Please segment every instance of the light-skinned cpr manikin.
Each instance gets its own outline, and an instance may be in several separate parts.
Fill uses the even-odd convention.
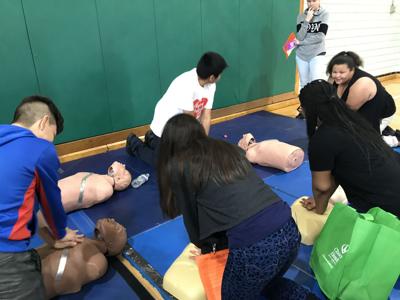
[[[292,171],[301,165],[304,158],[304,154],[303,150],[295,146],[280,142],[277,140],[267,140],[257,143],[252,135],[249,133],[243,135],[242,139],[238,142],[239,147],[246,151],[246,158],[252,163],[256,163],[264,166],[273,167],[288,172]],[[308,245],[312,245],[319,234],[335,202],[339,202],[347,204],[347,196],[340,185],[330,199],[331,204],[329,205],[328,209],[324,215],[318,215],[309,211],[302,206],[303,197],[297,199],[291,207],[292,212],[292,216],[296,222],[302,237],[302,243]]]
[[[239,140],[238,145],[241,148],[246,151],[246,158],[252,163],[258,164],[263,166],[276,168],[288,172],[294,170],[302,164],[304,157],[304,153],[301,148],[288,144],[275,139],[266,140],[261,142],[256,142],[251,132],[243,135],[242,139]]]
[[[61,191],[62,202],[65,211],[68,212],[83,208],[87,208],[107,200],[113,195],[114,190],[121,191],[125,189],[130,185],[132,178],[130,172],[126,170],[125,165],[118,162],[114,162],[108,169],[108,173],[103,175],[94,173],[84,172],[80,172],[66,178],[59,180],[58,185]]]
[[[79,292],[83,285],[100,278],[106,273],[108,265],[106,256],[114,256],[121,253],[126,243],[127,239],[126,229],[113,219],[101,219],[97,221],[95,231],[94,239],[84,238],[82,242],[73,248],[57,249],[47,245],[37,250],[41,258],[42,266],[42,273],[46,294],[46,298],[50,299],[58,295],[62,295]],[[42,232],[42,234],[47,235],[48,229],[47,232]]]
[[[277,168],[287,172],[293,170],[302,164],[304,157],[304,153],[302,149],[292,145],[280,142],[277,140],[267,140],[260,142],[256,142],[252,134],[248,133],[243,135],[242,139],[239,140],[238,144],[242,149],[246,151],[246,158],[252,163],[260,164],[260,165]],[[334,203],[339,202],[344,204],[348,203],[346,194],[340,185],[331,197],[331,202]]]

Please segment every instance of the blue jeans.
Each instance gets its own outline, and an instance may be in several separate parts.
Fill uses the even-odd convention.
[[[223,277],[222,286],[222,299],[226,300],[235,299],[258,299],[262,293],[269,299],[278,299],[283,300],[290,299],[294,299],[298,300],[307,298],[309,291],[304,288],[293,281],[282,277],[296,258],[301,238],[296,225],[291,217],[288,222],[279,229],[262,240],[254,244],[247,247],[230,249]]]
[[[45,299],[44,294],[45,294],[44,289],[41,272],[41,261],[37,252],[33,249],[29,251],[12,253],[6,252],[0,252],[0,299],[21,300],[29,299],[30,300],[38,300]]]
[[[309,61],[305,61],[296,56],[296,61],[298,69],[300,80],[300,89],[302,89],[305,85],[314,80],[319,79],[326,79],[327,77],[325,72],[326,66],[326,60],[325,55],[318,55],[313,58]]]

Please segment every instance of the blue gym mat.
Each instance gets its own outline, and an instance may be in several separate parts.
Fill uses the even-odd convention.
[[[122,148],[118,150],[93,156],[62,164],[62,178],[69,176],[81,171],[95,172],[101,174],[105,174],[109,165],[116,160],[126,164],[128,169],[134,177],[144,173],[151,173],[149,181],[137,190],[130,187],[126,190],[121,192],[115,192],[113,196],[107,201],[90,208],[73,212],[68,214],[68,226],[79,231],[89,237],[93,236],[94,224],[98,219],[106,217],[111,217],[115,219],[126,227],[128,236],[141,232],[165,221],[161,213],[158,202],[158,190],[153,169],[138,159],[134,158],[128,156]],[[57,297],[59,299],[140,299],[124,279],[110,264],[107,272],[102,278],[86,285],[82,289],[79,293]],[[39,246],[43,243],[38,236],[35,236],[31,243],[32,248]]]
[[[184,226],[182,216],[177,218],[144,232],[130,238],[128,242],[151,266],[162,278],[170,266],[183,250],[189,243],[189,239]],[[308,262],[311,252],[312,247],[302,245],[297,259],[285,275],[285,277],[292,279],[314,291],[318,291],[318,286],[308,266]],[[143,275],[146,276],[146,272],[143,271]]]
[[[164,275],[169,267],[180,254],[190,241],[184,227],[182,216],[174,219],[129,238],[128,242],[137,253],[148,263],[147,268],[143,268],[127,255],[124,256],[133,263],[147,280],[153,284],[160,291],[160,295],[168,300],[168,294],[163,293],[160,283],[155,281],[153,277],[147,275],[146,269],[150,266],[157,274],[161,279]],[[290,205],[299,197],[305,195],[311,195],[311,176],[308,162],[304,162],[302,166],[293,172],[274,175],[265,179],[264,182],[273,184],[273,190],[285,201]],[[284,277],[291,279],[304,286],[313,292],[321,299],[326,299],[321,291],[309,265],[310,255],[311,257],[312,246],[301,245],[296,260],[285,274]],[[391,300],[400,299],[400,279],[396,284],[389,299]]]
[[[302,165],[296,169],[288,173],[279,173],[269,177],[264,178],[264,182],[268,185],[285,201],[291,206],[295,200],[302,196],[312,196],[311,178],[311,174],[308,161],[304,161]]]
[[[87,209],[73,212],[68,215],[68,226],[76,229],[88,236],[92,236],[94,225],[98,218],[113,217],[127,228],[128,237],[140,234],[150,234],[152,228],[167,221],[163,216],[160,209],[156,175],[152,168],[138,159],[128,156],[123,148],[105,153],[77,160],[62,164],[61,179],[81,171],[105,174],[109,165],[116,161],[126,164],[127,168],[135,178],[141,173],[150,173],[150,180],[138,189],[129,188],[121,192],[117,192],[107,201]],[[305,122],[265,112],[258,112],[211,126],[210,135],[215,138],[223,139],[236,145],[243,134],[251,132],[258,141],[274,138],[302,147],[306,151]],[[137,297],[121,276],[111,266],[104,278],[83,287],[81,292],[74,295],[58,297],[62,299],[113,299],[117,298],[124,299],[136,299]],[[265,178],[274,174],[284,173],[276,169],[254,166],[260,177]],[[35,236],[31,245],[36,248],[43,242]],[[175,252],[169,254],[170,261],[175,259]],[[170,265],[164,265],[163,271]],[[177,245],[179,240],[174,240]],[[106,285],[110,287],[105,289]]]
[[[148,275],[146,271],[149,267],[161,278],[165,274],[169,267],[180,254],[189,242],[181,217],[172,220],[131,237],[128,242],[147,264],[142,270],[138,264],[127,255],[125,257],[138,267],[142,274],[160,290],[160,295],[167,298],[168,295],[163,294],[160,282],[152,281],[154,277]],[[307,140],[304,121],[278,116],[265,112],[259,112],[221,123],[213,126],[210,132],[211,136],[236,144],[244,133],[251,132],[259,140],[275,138],[301,147],[307,154]],[[311,184],[311,174],[308,161],[305,161],[299,168],[289,173],[285,173],[278,170],[256,166],[257,173],[280,197],[290,205],[298,198],[305,195],[312,195]],[[301,245],[297,258],[284,277],[292,279],[308,288],[323,300],[324,298],[313,275],[309,263],[312,247]],[[399,299],[398,282],[389,299]]]
[[[136,177],[143,173],[150,173],[149,181],[138,189],[129,188],[121,192],[116,192],[109,200],[82,211],[95,223],[98,219],[106,217],[113,217],[127,228],[127,235],[131,236],[144,231],[166,221],[159,207],[159,197],[155,170],[139,159],[126,155],[124,148],[85,158],[62,164],[62,178],[69,176],[81,171],[105,174],[109,165],[116,161],[126,164],[127,169]],[[211,127],[210,135],[215,138],[222,138],[235,145],[244,133],[251,132],[260,141],[275,138],[288,143],[301,146],[306,153],[307,140],[305,132],[305,121],[281,116],[267,112],[261,111],[217,124]],[[260,177],[264,179],[272,175],[286,174],[284,172],[276,169],[255,165],[254,167]],[[227,133],[227,138],[223,137]]]
[[[242,138],[243,134],[250,133],[255,137],[256,141],[261,141],[269,139],[276,139],[299,147],[303,149],[305,154],[304,160],[308,159],[307,148],[308,150],[308,140],[306,132],[306,125],[304,120],[295,119],[278,115],[264,111],[260,111],[213,125],[210,130],[210,136],[214,138],[224,140],[235,145]],[[268,168],[257,165],[254,165],[255,170],[260,177],[264,179],[274,174],[283,173],[282,171],[272,168]]]
[[[162,215],[159,205],[159,197],[156,176],[154,169],[138,159],[127,155],[124,149],[120,149],[66,163],[62,165],[63,172],[62,177],[69,176],[79,171],[96,172],[94,173],[105,174],[108,168],[115,160],[125,164],[127,169],[131,172],[133,178],[141,174],[146,173],[150,174],[149,180],[143,185],[139,189],[135,189],[129,186],[126,190],[119,192],[114,192],[114,194],[109,200],[84,210],[84,213],[95,223],[98,219],[106,217],[111,217],[115,219],[126,227],[128,236],[139,233],[167,220]]]
[[[299,141],[303,139],[307,139],[306,130],[306,125],[304,120],[295,119],[279,115],[264,111],[261,111],[246,115],[230,120],[216,124],[211,126],[210,132],[210,136],[219,139],[223,139],[235,144],[241,139],[243,134],[252,133],[256,140],[260,141],[268,139],[278,139],[283,142],[291,143],[293,141]]]
[[[80,171],[85,171],[105,174],[109,165],[115,160],[125,164],[135,178],[141,173],[150,173],[150,180],[138,189],[129,188],[121,192],[116,192],[111,199],[88,209],[82,210],[69,214],[68,225],[90,235],[97,219],[105,217],[113,217],[127,228],[130,246],[143,261],[147,263],[146,268],[132,260],[132,254],[128,251],[124,251],[124,256],[143,276],[149,282],[157,289],[163,298],[169,297],[160,287],[160,282],[154,281],[154,277],[149,274],[162,276],[189,241],[182,222],[182,218],[168,220],[163,217],[159,205],[159,198],[156,175],[153,169],[141,161],[126,154],[124,148],[66,163],[62,165],[63,172],[61,177],[66,177]],[[251,132],[258,141],[275,138],[300,147],[304,150],[307,160],[307,139],[304,120],[298,120],[261,111],[217,124],[211,127],[210,135],[215,138],[225,140],[235,145],[244,133]],[[285,173],[279,170],[258,166],[254,166],[258,175],[286,202],[291,203],[300,196],[311,195],[311,180],[307,161],[301,167],[289,173]],[[81,292],[74,295],[60,297],[60,299],[138,299],[137,296],[114,269],[110,267],[105,277],[95,282],[85,286]],[[309,288],[318,294],[318,286],[311,274],[308,264],[311,247],[301,246],[297,260],[285,275]],[[399,292],[394,290],[396,295],[390,299],[400,299]]]
[[[55,297],[55,299],[66,300],[91,299],[140,299],[122,277],[119,273],[117,273],[110,265],[105,275],[101,278],[91,283],[84,285],[79,293]],[[68,213],[67,226],[72,229],[77,229],[87,237],[93,237],[95,225],[91,219],[87,216],[83,210],[80,210],[69,214]],[[36,248],[42,245],[43,243],[39,236],[35,235],[31,241],[30,245],[32,248]]]

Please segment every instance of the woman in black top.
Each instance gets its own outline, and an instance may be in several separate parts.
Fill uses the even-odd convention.
[[[400,166],[399,155],[386,145],[380,136],[361,115],[349,109],[344,102],[338,99],[335,87],[322,79],[311,83],[302,89],[299,97],[302,106],[305,110],[309,143],[309,160],[312,173],[312,180],[313,198],[304,201],[304,206],[309,209],[313,209],[321,215],[326,209],[328,201],[339,184],[343,187],[349,201],[358,211],[364,212],[373,207],[377,206],[400,217]]]
[[[158,166],[158,174],[162,211],[170,217],[175,217],[179,214],[183,214],[183,220],[191,242],[204,252],[229,247],[229,254],[222,281],[222,299],[257,299],[263,290],[269,299],[289,299],[289,297],[298,297],[292,299],[307,299],[309,292],[294,282],[281,277],[286,271],[296,257],[300,241],[300,236],[296,225],[291,217],[290,208],[279,198],[270,189],[254,172],[244,153],[239,147],[208,137],[200,123],[193,117],[187,114],[180,114],[170,119],[165,126],[161,139]]]
[[[385,89],[376,77],[358,68],[362,65],[362,60],[356,53],[349,51],[343,51],[334,56],[329,63],[327,67],[327,72],[334,81],[334,84],[337,88],[337,93],[340,98],[345,101],[347,106],[352,110],[357,111],[369,121],[376,131],[381,133],[389,123],[381,120],[390,117],[395,113],[396,109],[394,99]]]

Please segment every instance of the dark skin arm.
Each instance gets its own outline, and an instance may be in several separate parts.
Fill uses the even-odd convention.
[[[323,214],[327,207],[330,198],[337,188],[338,186],[330,170],[328,171],[324,171],[312,172],[312,184],[313,196],[306,199],[302,200],[302,205],[309,210],[314,210],[318,214]]]

